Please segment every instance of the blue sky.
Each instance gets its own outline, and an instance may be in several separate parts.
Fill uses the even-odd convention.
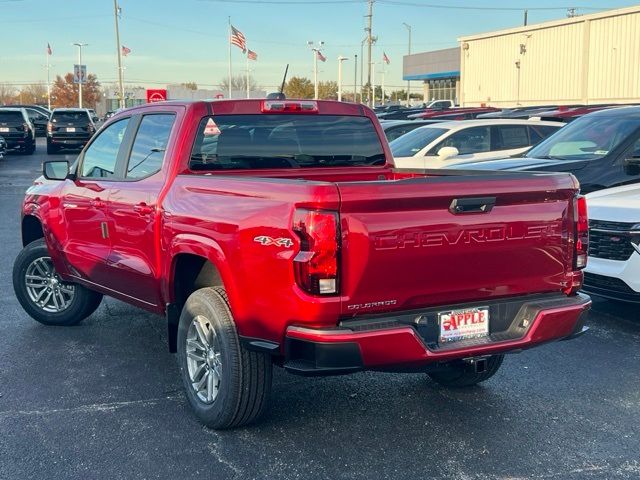
[[[366,2],[353,0],[343,4],[322,4],[301,0],[301,4],[289,5],[231,3],[212,0],[119,0],[123,15],[120,24],[121,42],[133,51],[125,60],[125,83],[152,86],[192,81],[204,88],[214,88],[227,74],[227,17],[231,16],[233,24],[245,34],[250,48],[258,53],[258,62],[252,63],[253,75],[261,85],[270,89],[279,83],[286,63],[290,64],[289,76],[312,76],[312,56],[306,44],[307,40],[324,41],[327,62],[321,65],[319,79],[334,81],[337,77],[337,56],[344,55],[351,59],[344,64],[345,84],[353,84],[354,54],[360,55],[360,43],[364,36]],[[71,71],[77,55],[73,42],[89,43],[83,52],[83,60],[103,84],[114,82],[116,77],[113,0],[0,0],[0,83],[31,83],[45,80],[45,49],[48,41],[53,49],[51,76]],[[375,3],[373,29],[379,40],[374,50],[374,61],[380,61],[384,50],[392,62],[386,68],[386,86],[401,86],[402,55],[407,51],[407,31],[401,23],[409,23],[413,28],[413,52],[424,51],[456,46],[458,36],[522,25],[522,11],[479,10],[463,10]],[[599,9],[633,6],[638,1],[608,0],[579,1],[539,0],[397,0],[403,3],[516,8],[558,7],[566,4],[578,7],[579,13],[593,13]],[[529,10],[529,24],[566,17],[564,10]],[[233,47],[234,72],[244,71],[245,63],[239,49]]]

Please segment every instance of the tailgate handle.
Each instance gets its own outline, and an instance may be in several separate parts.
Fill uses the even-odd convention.
[[[496,197],[478,197],[474,198],[463,198],[453,199],[448,210],[454,214],[477,213],[487,213],[491,211],[494,206],[496,201]]]

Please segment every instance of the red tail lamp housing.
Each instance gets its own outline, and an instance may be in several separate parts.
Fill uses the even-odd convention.
[[[574,203],[575,235],[575,245],[574,268],[575,270],[579,270],[585,268],[587,264],[589,240],[588,214],[586,197],[580,195],[575,198]]]
[[[300,250],[294,259],[294,270],[297,284],[305,291],[314,295],[338,295],[339,265],[339,229],[338,216],[336,212],[299,209],[294,213],[293,229],[300,239]]]

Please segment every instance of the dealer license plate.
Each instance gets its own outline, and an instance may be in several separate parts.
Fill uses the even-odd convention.
[[[438,322],[440,326],[440,335],[439,339],[440,343],[445,343],[463,340],[473,338],[478,338],[488,336],[489,332],[489,311],[488,307],[479,307],[477,308],[472,308],[448,311],[438,313]]]
[[[8,132],[11,130],[7,127],[0,127],[0,132]]]
[[[67,127],[66,130],[68,132],[76,132],[76,128],[74,127]]]

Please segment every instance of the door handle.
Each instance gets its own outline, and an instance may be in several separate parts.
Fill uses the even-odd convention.
[[[149,215],[153,212],[153,208],[145,203],[144,202],[139,204],[134,205],[133,210],[141,215]]]
[[[90,200],[89,205],[90,203],[90,206],[95,208],[99,208],[101,209],[106,207],[106,202],[102,201],[100,198],[97,198]]]

